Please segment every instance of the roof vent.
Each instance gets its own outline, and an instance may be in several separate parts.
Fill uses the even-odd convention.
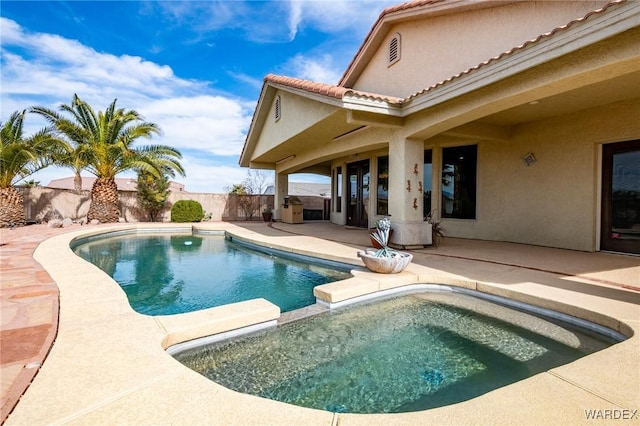
[[[274,108],[274,118],[276,122],[281,118],[281,100],[280,96],[276,96]]]
[[[389,43],[389,60],[388,62],[389,66],[392,65],[400,60],[400,51],[401,45],[400,47],[401,38],[399,33],[396,33],[392,38]]]

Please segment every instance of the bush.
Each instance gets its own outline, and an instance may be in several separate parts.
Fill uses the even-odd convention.
[[[200,222],[204,216],[204,212],[202,206],[199,202],[192,200],[179,200],[172,206],[171,211],[171,222],[177,222],[181,223],[188,222]]]

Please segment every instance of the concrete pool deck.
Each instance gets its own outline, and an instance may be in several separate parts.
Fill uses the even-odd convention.
[[[29,425],[52,424],[362,424],[587,424],[595,421],[614,423],[640,409],[640,336],[640,257],[599,253],[587,253],[506,243],[445,239],[440,247],[412,251],[415,260],[405,273],[384,277],[358,268],[351,284],[337,283],[328,292],[336,296],[362,286],[366,292],[373,286],[387,288],[420,282],[455,284],[575,313],[634,336],[611,348],[462,403],[421,412],[387,415],[336,414],[292,406],[230,391],[185,368],[163,351],[168,344],[199,336],[220,324],[206,312],[185,319],[154,318],[134,313],[120,288],[95,267],[73,256],[67,244],[81,233],[138,226],[134,225],[102,225],[56,229],[37,226],[2,231],[0,266],[2,322],[2,419],[13,409],[5,424]],[[320,222],[299,225],[254,223],[196,223],[197,228],[227,230],[243,238],[305,254],[314,254],[359,265],[357,250],[369,245],[367,231]],[[267,303],[239,307],[256,315],[253,320],[228,307],[237,327],[278,317]],[[171,227],[177,224],[138,224],[142,227]],[[36,372],[35,378],[16,406],[15,402]]]

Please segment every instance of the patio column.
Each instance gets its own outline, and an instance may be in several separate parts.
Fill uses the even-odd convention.
[[[276,173],[275,178],[275,188],[273,212],[273,218],[276,220],[281,220],[282,216],[282,206],[284,203],[284,199],[288,194],[288,174],[284,173]]]
[[[392,245],[404,248],[416,248],[431,244],[431,226],[423,220],[424,166],[424,144],[422,140],[409,139],[397,134],[391,138],[389,145],[389,211],[394,232],[391,241]]]

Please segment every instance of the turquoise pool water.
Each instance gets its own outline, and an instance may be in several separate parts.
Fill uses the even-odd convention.
[[[97,266],[112,277],[124,290],[133,309],[141,313],[151,315],[166,315],[188,312],[256,298],[264,298],[277,305],[285,312],[314,304],[313,287],[350,277],[345,264],[342,270],[335,265],[328,267],[309,258],[290,259],[283,253],[272,250],[265,252],[250,249],[246,246],[215,235],[177,235],[156,234],[152,235],[122,235],[91,239],[72,248],[77,255]]]
[[[614,344],[616,340],[467,295],[447,292],[425,292],[371,303],[321,314],[252,335],[176,353],[174,357],[190,368],[226,387],[237,391],[292,404],[334,412],[377,413],[417,411],[464,401],[574,360]]]

